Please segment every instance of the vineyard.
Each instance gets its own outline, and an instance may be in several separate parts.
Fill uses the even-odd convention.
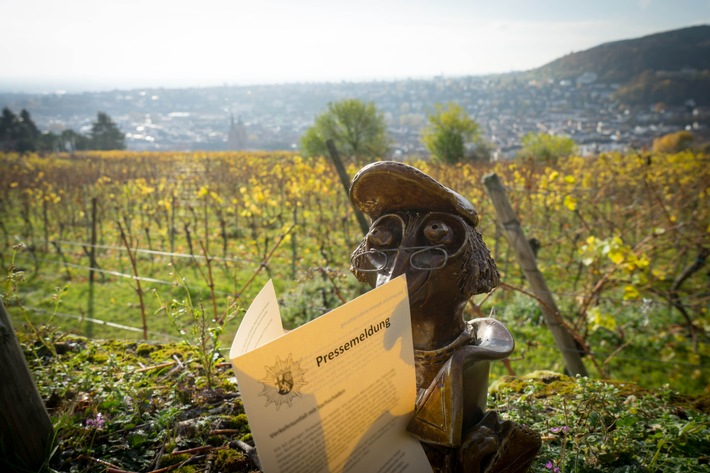
[[[350,254],[363,235],[333,166],[324,159],[304,159],[291,153],[169,153],[89,152],[45,156],[0,154],[0,263],[6,276],[1,294],[16,326],[47,327],[95,338],[161,341],[180,339],[202,347],[208,364],[227,347],[250,300],[269,278],[274,279],[287,327],[295,327],[366,291],[348,271]],[[517,375],[540,369],[563,370],[562,359],[544,325],[538,301],[530,292],[481,182],[483,175],[495,171],[504,185],[566,324],[577,341],[592,377],[619,379],[657,388],[667,383],[684,393],[701,393],[707,389],[710,292],[707,259],[710,248],[710,157],[685,151],[678,154],[610,154],[592,158],[571,157],[550,166],[531,161],[452,166],[425,162],[411,163],[471,200],[481,214],[480,230],[500,269],[503,284],[490,294],[477,296],[468,306],[468,317],[492,315],[507,324],[518,343],[509,366]],[[501,365],[494,368],[493,377],[509,373]],[[348,171],[352,177],[359,167],[350,164]]]

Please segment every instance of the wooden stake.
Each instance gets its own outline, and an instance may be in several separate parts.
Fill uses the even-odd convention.
[[[89,264],[90,268],[88,276],[89,282],[89,287],[88,316],[91,320],[95,317],[94,310],[95,282],[95,269],[97,268],[96,257],[97,231],[97,198],[93,197],[91,201],[91,236],[89,252]],[[88,338],[93,338],[93,323],[87,323],[86,334]]]
[[[546,324],[553,336],[557,346],[563,356],[568,373],[573,376],[579,375],[588,376],[586,368],[582,361],[578,347],[573,338],[561,322],[559,311],[543,276],[537,266],[535,257],[522,229],[519,221],[508,199],[505,191],[498,177],[495,173],[484,175],[483,182],[486,190],[494,205],[498,219],[506,233],[510,246],[514,249],[520,265],[535,294],[538,298]]]
[[[333,140],[331,139],[326,140],[326,145],[328,149],[331,160],[334,164],[346,194],[349,194],[350,184],[350,179],[344,166],[338,151]],[[355,214],[362,232],[366,235],[369,231],[369,225],[364,215],[357,209],[353,207],[353,210]]]
[[[41,397],[32,378],[26,361],[4,306],[0,300],[0,471],[27,472],[41,471],[45,468],[53,435],[53,427]]]

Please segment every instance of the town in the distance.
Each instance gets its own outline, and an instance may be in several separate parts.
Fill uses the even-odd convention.
[[[702,141],[708,141],[710,112],[708,93],[698,93],[698,84],[710,86],[710,74],[706,63],[673,64],[663,69],[637,71],[635,78],[614,81],[613,67],[624,69],[624,46],[643,44],[647,37],[602,45],[585,52],[572,54],[534,71],[485,76],[453,77],[367,82],[312,83],[252,86],[229,86],[183,89],[142,89],[76,93],[53,92],[44,94],[0,93],[0,104],[16,112],[27,109],[40,130],[56,133],[69,129],[84,133],[89,131],[98,111],[107,113],[125,135],[128,150],[185,151],[208,150],[297,150],[301,137],[330,103],[349,98],[372,102],[385,117],[392,144],[390,157],[427,155],[419,135],[436,104],[457,103],[480,125],[481,136],[490,146],[492,159],[512,158],[520,148],[522,138],[529,133],[546,133],[573,138],[581,155],[649,148],[656,137],[683,130],[690,131]],[[699,26],[652,36],[668,35],[667,45],[657,51],[672,60],[674,44],[682,38],[685,49],[694,45],[686,39],[710,36],[710,26]],[[639,96],[637,89],[650,82],[668,83],[676,89],[664,93],[673,100],[659,100],[650,93]],[[599,48],[619,50],[617,64],[601,63],[596,58]],[[694,57],[703,57],[707,42],[697,40]],[[658,38],[647,47],[659,48]],[[579,66],[580,61],[588,61],[587,67]],[[573,63],[575,68],[564,66]]]

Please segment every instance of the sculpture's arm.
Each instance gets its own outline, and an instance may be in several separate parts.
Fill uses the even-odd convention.
[[[509,331],[502,323],[495,319],[491,318],[479,318],[468,322],[472,327],[476,341],[475,345],[470,345],[465,348],[470,350],[467,359],[471,358],[475,360],[487,360],[491,361],[505,358],[511,354],[514,349],[514,341]]]
[[[458,349],[442,367],[430,385],[422,396],[414,417],[408,427],[408,432],[415,437],[424,442],[452,447],[460,446],[462,432],[476,424],[482,417],[486,407],[489,366],[489,362],[507,357],[514,349],[513,339],[506,327],[499,321],[489,318],[481,318],[470,322],[474,335],[474,344],[466,345]]]

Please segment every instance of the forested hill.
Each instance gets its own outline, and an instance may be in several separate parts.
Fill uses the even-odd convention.
[[[567,55],[530,72],[533,76],[558,80],[584,78],[610,84],[617,84],[621,86],[615,95],[616,99],[630,105],[644,105],[660,103],[671,105],[681,105],[690,101],[700,105],[710,105],[710,25],[701,25],[647,36],[639,38],[606,43],[587,50]]]
[[[602,82],[623,84],[631,81],[646,71],[680,71],[684,69],[710,70],[710,25],[703,25],[654,34],[639,38],[606,43],[587,50],[570,54],[553,61],[533,71],[534,73],[559,79],[575,79],[586,72],[595,73]]]

